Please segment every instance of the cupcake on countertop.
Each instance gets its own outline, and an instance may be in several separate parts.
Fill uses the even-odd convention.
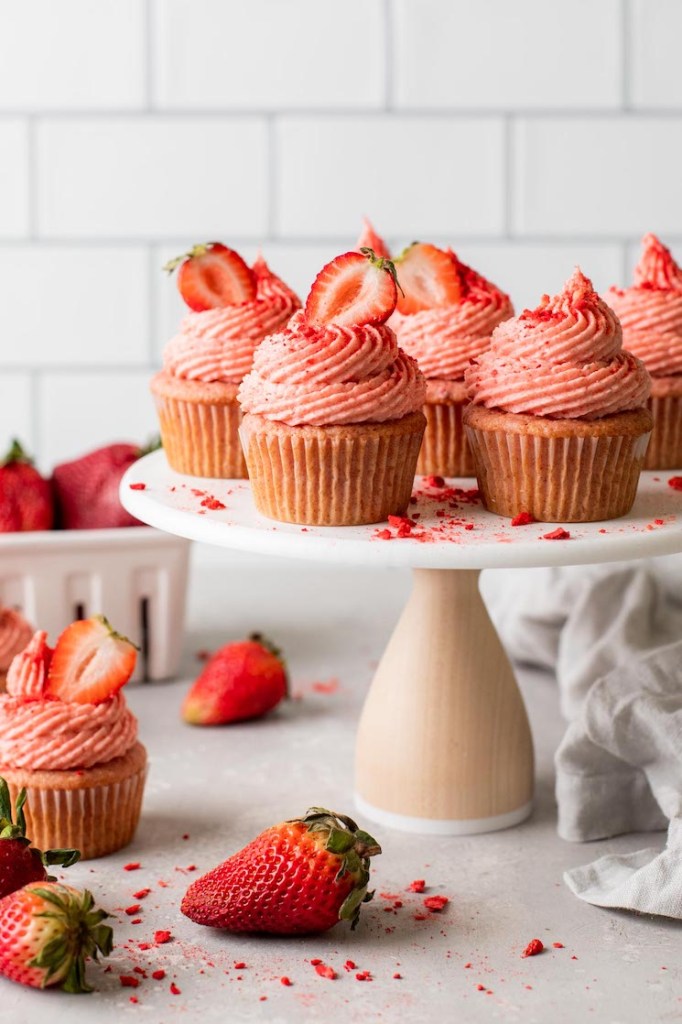
[[[645,363],[652,377],[652,391],[649,406],[653,414],[654,424],[645,462],[645,468],[666,470],[682,467],[682,268],[677,264],[669,250],[652,233],[644,236],[642,256],[634,274],[634,285],[625,289],[613,287],[606,293],[606,300],[619,316],[623,330],[624,344]]]
[[[72,848],[80,850],[83,858],[101,857],[130,843],[140,816],[147,761],[146,750],[137,740],[137,722],[120,691],[132,674],[137,653],[130,641],[114,632],[102,616],[72,623],[59,637],[54,651],[49,648],[45,631],[36,632],[25,650],[14,658],[7,676],[7,693],[0,696],[0,774],[6,779],[13,801],[24,787],[29,797],[26,809],[27,830],[39,848]]]
[[[394,260],[398,277],[399,289],[396,311],[390,320],[400,346],[417,361],[427,380],[426,402],[424,408],[427,424],[417,467],[417,473],[447,476],[470,476],[475,472],[462,422],[462,412],[468,401],[463,375],[471,360],[487,350],[494,327],[513,315],[513,307],[509,296],[464,263],[449,249],[441,249],[428,243],[414,243]],[[366,220],[360,242],[379,244],[387,254],[386,246]]]
[[[4,690],[6,686],[7,673],[15,656],[27,646],[34,632],[33,628],[19,612],[12,608],[0,606],[0,691]]]
[[[353,525],[383,521],[390,513],[403,514],[410,500],[419,445],[424,431],[423,403],[427,385],[415,361],[399,348],[394,332],[385,324],[395,308],[397,294],[393,264],[369,251],[344,253],[324,267],[314,282],[304,310],[297,312],[286,327],[267,338],[255,353],[253,370],[244,379],[238,395],[245,414],[240,432],[256,505],[263,514],[282,521],[321,525]]]
[[[476,464],[476,473],[487,508],[508,517],[525,511],[541,521],[588,522],[626,515],[633,503],[653,419],[646,406],[652,382],[642,361],[622,347],[622,332],[617,316],[595,292],[590,282],[577,268],[559,296],[544,296],[539,306],[497,326],[489,347],[464,374],[471,403],[463,417]]]
[[[250,269],[236,252],[216,242],[197,246],[184,256],[167,264],[166,269],[172,272],[178,266],[178,289],[191,311],[182,322],[179,332],[167,345],[163,354],[163,370],[153,378],[151,386],[158,412],[163,445],[172,468],[182,473],[207,477],[246,477],[246,471],[238,436],[241,415],[237,397],[239,384],[252,367],[254,352],[265,336],[283,327],[301,303],[296,295],[272,272],[260,256]]]

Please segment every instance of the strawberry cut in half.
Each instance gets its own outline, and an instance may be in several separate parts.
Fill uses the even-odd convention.
[[[358,252],[348,252],[337,257],[325,266],[316,277],[305,304],[305,316],[309,323],[320,325],[335,324],[339,326],[380,324],[385,322],[395,310],[398,289],[395,267],[391,260],[376,256],[374,250],[364,247]]]
[[[404,250],[395,261],[402,293],[397,300],[398,311],[403,314],[415,313],[422,310],[459,304],[461,297],[461,284],[456,261],[452,253],[427,243],[415,242]]]
[[[125,637],[115,632],[104,616],[95,616],[70,624],[59,637],[53,655],[44,692],[46,696],[73,703],[98,703],[115,695],[130,678],[134,670],[136,659],[136,647]]]
[[[255,275],[238,253],[219,242],[209,242],[196,245],[188,252],[166,263],[163,269],[169,273],[178,268],[177,286],[180,294],[190,309],[200,311],[227,306],[241,305],[256,298],[257,285]]]

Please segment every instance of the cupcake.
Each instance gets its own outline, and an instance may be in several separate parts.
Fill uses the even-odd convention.
[[[677,264],[669,250],[651,233],[643,238],[643,253],[634,275],[634,286],[624,289],[610,288],[605,299],[617,314],[622,324],[624,341],[627,347],[644,362],[652,377],[652,388],[649,406],[652,412],[654,425],[644,464],[647,469],[664,470],[682,468],[682,268]]]
[[[303,311],[297,312],[285,329],[270,335],[255,352],[253,371],[245,377],[238,395],[245,414],[240,432],[256,506],[265,516],[286,522],[320,525],[354,525],[378,522],[406,511],[412,491],[416,462],[425,424],[421,410],[427,385],[415,361],[399,348],[394,332],[385,323],[395,309],[397,291],[393,263],[368,251],[346,253],[325,266],[315,280]]]
[[[414,243],[395,262],[402,293],[398,295],[397,309],[391,321],[401,347],[416,359],[427,380],[426,402],[424,408],[427,424],[417,467],[417,473],[447,476],[471,476],[475,471],[462,421],[462,414],[468,402],[463,375],[470,362],[488,348],[492,332],[499,324],[513,315],[513,307],[508,296],[457,258],[451,250],[442,250],[430,244]]]
[[[151,385],[159,418],[162,441],[170,466],[181,473],[212,478],[239,478],[247,475],[238,435],[241,413],[237,397],[238,385],[251,368],[255,350],[265,336],[283,327],[300,304],[296,295],[272,272],[261,257],[250,268],[236,252],[217,242],[197,246],[184,256],[167,264],[166,269],[172,272],[178,266],[178,287],[183,298],[192,311],[183,320],[178,334],[164,347],[162,371],[153,378]]]
[[[463,415],[483,500],[489,510],[510,518],[523,511],[542,521],[588,522],[624,516],[632,506],[652,424],[651,413],[645,408],[652,382],[644,365],[636,356],[622,349],[622,332],[617,316],[595,292],[589,280],[577,269],[558,296],[544,296],[539,306],[501,324],[493,333],[490,347],[464,374],[471,403]]]
[[[33,634],[33,628],[19,612],[11,608],[0,606],[0,691],[5,690],[8,670],[15,656],[25,648]]]
[[[60,636],[53,652],[48,646],[46,632],[36,632],[25,650],[14,658],[7,675],[7,693],[0,696],[0,775],[6,779],[13,802],[24,787],[27,792],[27,831],[38,848],[77,848],[85,859],[112,853],[131,842],[140,816],[147,764],[146,750],[137,740],[137,722],[120,690],[133,673],[136,655],[134,645],[113,631],[106,620],[99,616],[71,624]]]

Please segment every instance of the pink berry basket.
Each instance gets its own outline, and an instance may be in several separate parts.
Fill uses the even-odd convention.
[[[171,678],[176,674],[182,651],[190,542],[149,527],[132,527],[113,529],[33,532],[0,534],[0,603],[17,609],[37,628],[46,630],[52,643],[69,622],[95,614],[105,614],[116,630],[128,636],[140,649],[134,681],[147,681]]]

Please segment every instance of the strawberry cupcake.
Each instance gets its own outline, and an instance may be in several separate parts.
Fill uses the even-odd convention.
[[[493,333],[490,348],[464,373],[471,404],[465,411],[464,420],[484,501],[489,510],[510,518],[523,511],[542,521],[588,522],[624,516],[632,506],[652,424],[651,414],[646,408],[652,382],[642,361],[622,348],[622,332],[617,316],[595,292],[589,280],[577,269],[558,296],[544,296],[539,306],[501,324]]]
[[[0,692],[6,688],[7,673],[15,656],[27,646],[34,632],[33,628],[19,612],[11,608],[0,606]]]
[[[147,765],[146,749],[137,741],[137,722],[119,691],[132,675],[137,655],[133,644],[113,631],[106,620],[100,616],[73,623],[60,636],[53,652],[48,646],[46,633],[37,631],[24,651],[14,658],[7,677],[7,693],[0,697],[0,775],[6,779],[13,801],[24,788],[29,796],[25,810],[28,833],[39,848],[78,848],[83,858],[99,857],[114,852],[132,840],[140,815]]]
[[[416,359],[427,380],[426,402],[424,408],[427,424],[417,467],[418,473],[446,476],[472,476],[475,470],[462,422],[463,411],[468,402],[463,375],[470,362],[488,348],[493,330],[514,314],[510,298],[494,285],[459,260],[451,250],[443,250],[429,244],[414,243],[395,261],[401,289],[391,324],[403,349]]]
[[[620,318],[625,345],[644,362],[652,377],[652,390],[649,405],[653,415],[654,426],[645,461],[645,468],[655,470],[682,468],[682,268],[677,264],[669,250],[651,233],[643,238],[643,253],[635,271],[633,287],[623,289],[613,287],[606,293],[606,300]]]
[[[181,473],[211,478],[239,478],[247,475],[238,435],[241,413],[237,397],[239,384],[252,367],[254,352],[265,336],[283,327],[300,304],[296,295],[272,272],[261,257],[250,268],[236,252],[217,242],[196,246],[184,256],[170,262],[165,269],[171,272],[178,266],[178,287],[183,298],[192,311],[183,320],[178,335],[167,344],[163,354],[163,370],[153,378],[151,385],[157,408],[163,445],[171,467]]]
[[[325,266],[315,280],[303,311],[296,313],[284,330],[272,334],[256,351],[253,369],[240,386],[239,396],[245,415],[240,431],[256,506],[266,516],[287,522],[316,525],[355,525],[383,521],[390,514],[403,514],[409,502],[425,421],[421,411],[427,384],[415,361],[401,350],[386,321],[394,311],[397,293],[393,263],[368,252],[348,252]]]

